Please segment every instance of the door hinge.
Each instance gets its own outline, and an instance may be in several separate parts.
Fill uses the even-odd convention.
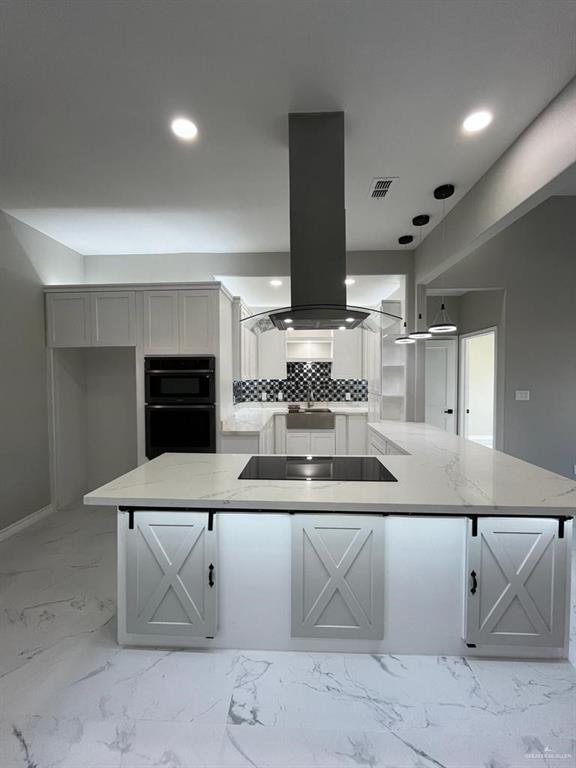
[[[131,531],[132,530],[134,529],[134,512],[133,510],[129,510],[128,515],[128,527]]]

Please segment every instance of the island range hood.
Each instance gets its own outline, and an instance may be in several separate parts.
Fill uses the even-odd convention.
[[[274,328],[282,330],[350,329],[360,327],[376,330],[381,325],[373,317],[384,314],[395,319],[401,319],[393,315],[368,308],[346,305],[346,269],[344,112],[326,112],[322,113],[290,113],[289,118],[290,232],[291,306],[251,316],[242,320],[257,334]]]

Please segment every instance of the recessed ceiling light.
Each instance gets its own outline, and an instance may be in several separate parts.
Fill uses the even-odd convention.
[[[344,282],[346,286],[351,285],[352,285],[356,282],[355,279],[351,278],[352,277],[347,277]]]
[[[273,279],[269,281],[269,284],[274,287],[279,287],[283,284],[281,280],[277,279]]]
[[[467,116],[463,122],[462,128],[465,133],[475,133],[484,129],[492,122],[493,118],[492,113],[486,110],[480,110]]]
[[[171,123],[171,130],[180,140],[190,141],[196,138],[198,133],[198,129],[194,122],[185,117],[175,117]]]
[[[287,324],[291,324],[293,322],[291,318],[285,318],[284,321]]]
[[[346,318],[346,322],[348,323],[352,323],[354,320],[355,319],[351,317],[347,317],[349,318]]]
[[[346,329],[346,327],[345,326],[341,326],[337,329],[340,331],[345,331]]]

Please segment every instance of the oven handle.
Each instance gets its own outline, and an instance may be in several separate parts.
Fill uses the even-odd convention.
[[[201,409],[205,410],[208,409],[212,410],[215,409],[215,404],[152,404],[148,405],[147,403],[146,408],[149,409],[166,409],[168,408],[173,409],[175,408],[179,410],[182,409]]]
[[[147,369],[145,371],[146,374],[155,374],[184,375],[188,376],[196,374],[209,375],[214,375],[215,373],[214,369]]]

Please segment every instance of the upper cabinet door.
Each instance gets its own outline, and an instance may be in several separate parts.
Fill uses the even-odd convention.
[[[292,636],[334,638],[383,639],[384,592],[384,555],[383,522],[381,518],[353,516],[292,515],[292,587],[291,613]]]
[[[133,292],[110,292],[90,293],[93,344],[97,346],[134,346],[136,342],[135,325],[135,297]]]
[[[336,379],[362,379],[362,354],[363,350],[361,329],[352,329],[344,331],[335,331],[333,338],[333,350],[332,377]]]
[[[173,637],[214,637],[217,627],[217,565],[216,530],[208,531],[208,512],[172,512],[167,510],[154,512],[143,511],[134,513],[134,529],[124,528],[126,559],[125,583],[126,587],[126,628],[128,635],[161,635]],[[138,638],[131,638],[129,642],[138,643]]]
[[[558,539],[558,521],[550,519],[485,518],[478,520],[477,536],[472,536],[469,529],[467,566],[468,582],[466,591],[467,613],[466,642],[478,646],[498,646],[563,647],[565,639],[566,538]]]
[[[178,353],[179,349],[178,295],[179,291],[161,290],[155,291],[144,291],[143,296],[143,327],[144,350],[145,354]]]
[[[92,342],[89,301],[89,293],[70,293],[66,292],[59,294],[48,294],[46,305],[47,312],[48,346],[55,347],[83,347],[90,346]]]
[[[214,291],[191,290],[191,291],[178,291],[180,331],[179,335],[180,341],[180,349],[181,353],[200,354],[218,354],[218,293]]]
[[[259,378],[270,379],[282,379],[286,378],[286,332],[274,329],[261,334],[257,337],[258,349],[258,374]]]

